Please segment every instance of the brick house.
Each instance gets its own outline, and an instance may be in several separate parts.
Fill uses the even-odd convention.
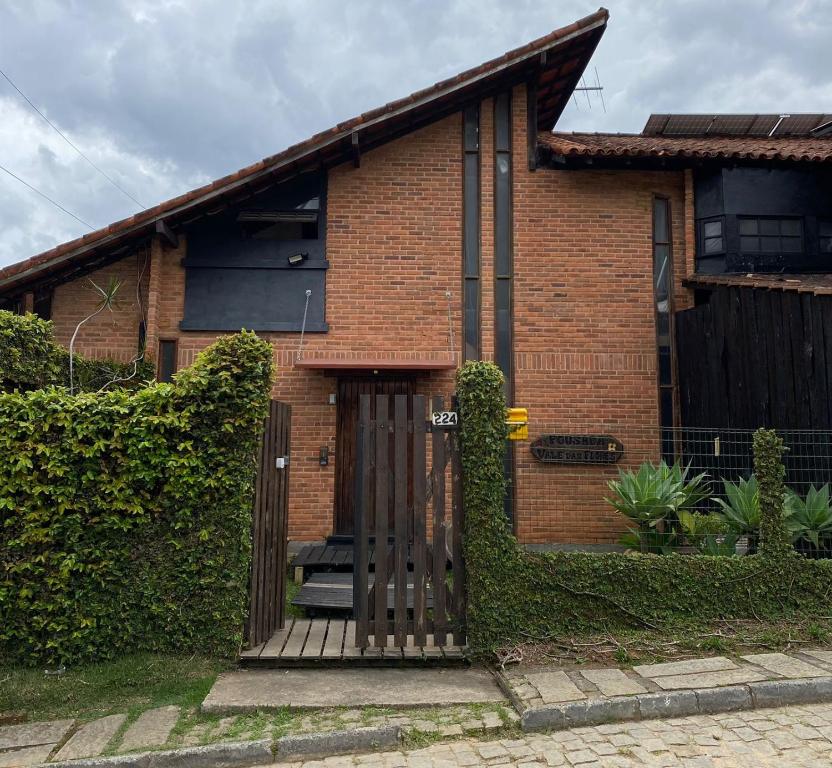
[[[529,408],[531,438],[547,433],[612,435],[625,446],[620,467],[662,454],[661,430],[681,423],[673,316],[707,299],[707,280],[737,271],[825,272],[832,241],[829,172],[832,149],[827,116],[817,115],[792,130],[766,122],[712,131],[715,117],[673,132],[673,116],[654,116],[641,136],[552,133],[607,25],[604,9],[469,71],[345,122],[229,176],[0,271],[0,307],[35,311],[53,320],[58,340],[66,345],[76,324],[96,303],[88,281],[122,280],[120,308],[83,327],[75,347],[84,354],[131,360],[142,348],[166,381],[220,334],[248,327],[272,341],[278,370],[273,396],[293,405],[290,538],[300,542],[353,532],[349,496],[357,394],[372,391],[450,394],[456,367],[465,359],[495,359],[507,376],[509,401]],[[513,524],[521,542],[603,544],[616,541],[623,523],[602,501],[615,466],[541,464],[521,442],[510,451]],[[733,241],[767,253],[749,218],[774,221],[778,211],[764,200],[759,211],[728,210],[727,200],[748,185],[800,186],[807,177],[821,189],[810,212],[783,212],[806,217],[800,245],[792,240],[792,223],[777,223],[776,248],[781,258],[753,263]]]

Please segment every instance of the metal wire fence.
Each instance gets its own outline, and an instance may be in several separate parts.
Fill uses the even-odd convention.
[[[517,532],[528,543],[554,543],[590,547],[622,546],[652,552],[678,551],[709,554],[739,554],[756,552],[759,511],[753,469],[753,430],[711,428],[647,429],[619,423],[596,430],[593,444],[602,448],[585,451],[575,436],[557,435],[558,430],[532,425],[532,435],[568,438],[578,444],[578,450],[544,451],[534,436],[528,448],[517,447],[515,502]],[[797,550],[810,557],[832,557],[832,508],[827,492],[832,483],[832,430],[777,430],[786,445],[783,459],[786,473],[788,521]],[[690,493],[679,514],[664,514],[666,498],[650,499],[662,485],[650,482],[649,471],[639,477],[640,469],[647,464],[657,467],[662,458],[684,476],[683,488]],[[608,443],[609,458],[600,454]],[[698,481],[693,489],[689,482],[697,477]]]

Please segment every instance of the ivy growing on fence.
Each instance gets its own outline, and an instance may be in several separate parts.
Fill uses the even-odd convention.
[[[241,642],[250,554],[251,509],[258,439],[266,412],[273,370],[271,345],[248,332],[220,339],[177,377],[174,384],[152,384],[133,393],[121,390],[73,395],[59,388],[0,394],[0,493],[0,655],[25,663],[73,663],[138,650],[162,650],[233,655]]]
[[[799,615],[828,615],[832,588],[832,561],[780,556],[779,545],[763,552],[771,553],[740,557],[559,552],[533,553],[524,551],[511,533],[503,512],[504,481],[502,464],[506,433],[503,376],[492,363],[469,362],[458,372],[457,387],[461,414],[464,503],[466,511],[465,544],[469,594],[469,644],[478,651],[487,651],[506,643],[540,639],[582,631],[611,630],[628,627],[664,627],[725,617],[771,619]],[[769,437],[764,435],[757,446],[761,459],[755,466],[761,490],[765,485],[769,510],[774,514],[778,482],[783,486],[779,453]],[[761,532],[772,536],[772,525]]]

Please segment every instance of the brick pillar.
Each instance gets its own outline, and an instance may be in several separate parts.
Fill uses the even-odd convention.
[[[695,246],[696,242],[695,227],[694,188],[693,171],[687,168],[684,172],[684,238],[685,244],[684,253],[685,277],[689,277],[695,274]]]
[[[160,299],[163,252],[160,236],[156,235],[151,239],[147,304],[146,347],[146,359],[155,363],[157,359],[159,332],[159,307]]]
[[[34,292],[26,292],[23,296],[23,313],[32,313],[34,310]]]

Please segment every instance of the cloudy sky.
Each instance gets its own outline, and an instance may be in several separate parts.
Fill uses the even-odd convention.
[[[0,68],[95,164],[146,207],[264,157],[333,124],[468,68],[596,10],[595,0],[265,0],[1,0],[0,5]],[[565,130],[639,131],[650,112],[832,112],[832,69],[828,61],[832,34],[832,0],[609,0],[610,23],[593,61],[605,90],[606,113],[597,98],[571,103],[558,127]],[[96,228],[135,212],[139,207],[94,170],[0,77],[0,164]],[[0,266],[20,260],[89,230],[0,170]]]

